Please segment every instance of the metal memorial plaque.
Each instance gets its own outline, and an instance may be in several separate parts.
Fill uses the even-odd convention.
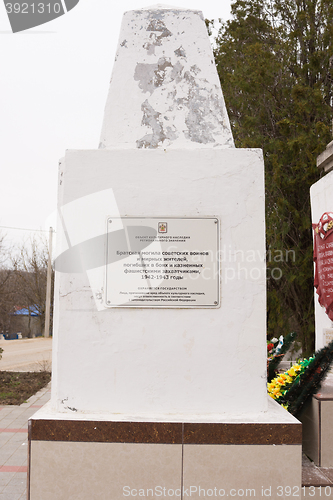
[[[107,258],[105,288],[105,302],[107,307],[150,307],[177,308],[218,307],[220,302],[219,235],[219,221],[216,217],[194,218],[155,218],[142,218],[130,217],[118,218],[108,217],[107,222]]]

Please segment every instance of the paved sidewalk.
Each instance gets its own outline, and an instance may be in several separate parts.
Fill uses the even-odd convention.
[[[25,403],[19,406],[10,405],[6,406],[0,406],[0,500],[17,500],[26,499],[27,491],[27,466],[28,436],[27,432],[28,426],[28,419],[41,407],[50,399],[50,383],[46,387],[33,396]]]

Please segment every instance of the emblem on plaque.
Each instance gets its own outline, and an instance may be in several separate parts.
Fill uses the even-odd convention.
[[[159,222],[158,225],[158,232],[161,233],[167,233],[167,223],[165,222]]]

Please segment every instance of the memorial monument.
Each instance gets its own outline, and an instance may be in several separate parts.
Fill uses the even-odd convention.
[[[321,169],[325,174],[321,179],[311,186],[310,194],[311,198],[311,207],[313,228],[317,231],[314,235],[315,253],[319,253],[315,256],[316,264],[315,269],[317,274],[315,283],[317,286],[315,296],[315,345],[316,351],[329,343],[333,339],[333,335],[331,306],[333,298],[332,261],[332,257],[331,248],[333,248],[330,223],[333,210],[332,194],[333,180],[333,174],[332,170],[333,166],[333,142],[330,142],[326,149],[317,159],[317,167]],[[316,229],[320,226],[320,230]]]
[[[332,309],[333,297],[333,230],[333,200],[332,196],[333,182],[333,141],[327,145],[324,152],[317,157],[317,167],[323,171],[323,177],[311,186],[310,192],[311,204],[314,250],[314,275],[315,341],[315,349],[319,350],[328,344],[333,340],[333,313]],[[322,383],[319,391],[313,395],[301,417],[303,425],[303,450],[314,463],[322,467],[333,467],[333,442],[331,434],[332,425],[333,389],[333,375],[331,367],[327,376]]]
[[[35,414],[29,424],[30,500],[113,498],[144,496],[267,496],[285,498],[285,487],[301,489],[301,424],[266,395],[266,309],[264,163],[261,149],[235,149],[224,101],[202,12],[158,6],[125,13],[105,111],[100,147],[95,150],[68,150],[60,165],[58,208],[59,216],[51,402]]]

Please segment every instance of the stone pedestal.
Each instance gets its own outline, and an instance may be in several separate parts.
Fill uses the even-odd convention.
[[[30,484],[31,498],[35,500],[57,500],[61,498],[77,498],[81,500],[134,497],[193,498],[235,496],[285,498],[289,495],[287,485],[295,492],[300,485],[301,455],[301,424],[270,398],[267,413],[215,417],[213,422],[195,419],[184,421],[141,421],[121,416],[126,420],[103,418],[94,415],[56,415],[48,404],[30,421],[29,433],[30,449]],[[289,464],[285,468],[281,464]]]
[[[71,250],[79,247],[83,238],[94,242],[93,234],[101,235],[104,243],[108,217],[117,215],[115,209],[124,216],[156,217],[189,217],[208,216],[218,218],[220,227],[220,305],[216,309],[201,307],[194,308],[120,307],[107,307],[105,303],[105,265],[83,272],[58,272],[56,280],[56,308],[53,367],[52,404],[57,411],[87,412],[112,414],[127,413],[140,416],[191,415],[267,411],[265,326],[266,322],[264,220],[264,175],[261,151],[229,148],[213,150],[120,150],[68,151],[61,167],[60,208],[65,230],[59,243],[63,249],[69,243]],[[208,282],[216,271],[207,260]],[[171,287],[179,287],[180,280],[174,280]],[[100,248],[97,243],[92,255],[96,256]],[[170,280],[157,285],[170,287]],[[90,250],[84,256],[80,258],[89,260]],[[118,262],[122,267],[129,257]],[[171,251],[176,249],[177,244],[170,244]],[[251,392],[247,389],[251,379]]]
[[[318,393],[313,396],[302,415],[303,433],[303,451],[318,467],[333,467],[333,434],[332,429],[333,425],[333,375],[329,374],[322,387]]]

